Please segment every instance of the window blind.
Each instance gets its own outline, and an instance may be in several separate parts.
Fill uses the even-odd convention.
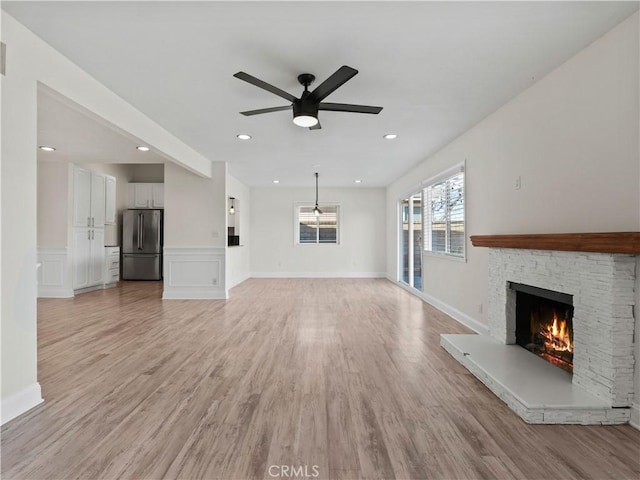
[[[464,257],[465,251],[465,206],[464,171],[459,171],[445,179],[436,181],[423,189],[423,221],[425,230],[424,245],[424,250],[432,252]]]

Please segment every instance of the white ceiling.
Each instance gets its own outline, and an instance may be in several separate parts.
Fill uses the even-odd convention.
[[[212,161],[228,161],[230,173],[250,186],[270,186],[273,179],[280,179],[280,186],[313,184],[313,171],[319,171],[324,186],[353,186],[354,179],[362,179],[362,186],[385,186],[481,120],[638,9],[638,2],[264,2],[4,2],[1,7],[101,82]],[[242,70],[299,97],[302,89],[295,77],[305,71],[316,75],[318,84],[343,64],[361,71],[325,101],[384,106],[380,115],[320,112],[322,130],[310,131],[293,125],[289,111],[244,118],[238,111],[285,105],[285,100],[231,76]],[[50,140],[65,146],[81,140],[74,130],[57,129],[54,111],[42,118],[41,130],[61,136]],[[382,135],[391,132],[400,135],[395,141],[383,140]],[[253,140],[240,142],[237,133],[250,133]]]
[[[152,163],[164,163],[166,159],[152,150],[145,152],[139,151],[136,147],[146,145],[115,129],[112,125],[73,103],[60,98],[60,96],[41,86],[38,91],[38,109],[37,113],[38,131],[38,144],[57,148],[54,152],[38,150],[38,161],[70,161],[74,163],[125,163],[129,164]]]

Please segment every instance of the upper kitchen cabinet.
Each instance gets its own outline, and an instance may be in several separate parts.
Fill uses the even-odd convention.
[[[105,208],[105,224],[110,225],[116,224],[116,218],[117,214],[116,207],[116,178],[105,174],[106,190],[105,199],[106,203]]]
[[[130,208],[152,208],[159,209],[164,208],[164,183],[129,183],[128,206]]]
[[[164,183],[152,183],[152,202],[153,208],[164,208]]]
[[[74,184],[73,185],[74,198],[73,207],[73,223],[74,227],[103,227],[105,223],[106,195],[106,176],[77,166],[74,166],[73,177]]]

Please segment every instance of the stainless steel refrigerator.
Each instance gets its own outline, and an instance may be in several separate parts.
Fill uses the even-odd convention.
[[[163,227],[162,210],[144,209],[130,209],[123,212],[123,267],[122,276],[123,280],[162,280],[162,248],[163,238],[162,233]]]

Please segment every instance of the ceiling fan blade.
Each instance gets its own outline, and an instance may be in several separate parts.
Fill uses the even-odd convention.
[[[318,121],[319,122],[315,125],[311,127],[309,127],[309,130],[317,130],[322,128],[320,122]]]
[[[318,109],[319,110],[332,111],[357,113],[378,114],[384,107],[371,106],[334,103],[320,103]]]
[[[312,91],[308,98],[316,102],[320,102],[329,95],[357,74],[359,71],[348,66],[344,65]]]
[[[244,72],[237,72],[233,76],[272,93],[292,102],[298,99],[287,92],[276,87],[263,81]]]
[[[240,112],[242,114],[246,116],[249,116],[261,114],[275,112],[279,111],[290,110],[291,109],[291,105],[288,106],[274,107],[267,108],[248,111]]]

